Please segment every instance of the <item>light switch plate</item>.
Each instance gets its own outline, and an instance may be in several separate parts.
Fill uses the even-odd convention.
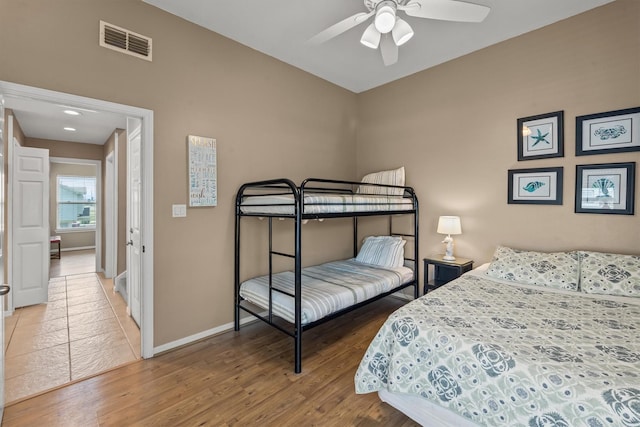
[[[172,216],[175,217],[185,217],[187,216],[186,211],[186,205],[184,204],[173,204],[172,207]]]

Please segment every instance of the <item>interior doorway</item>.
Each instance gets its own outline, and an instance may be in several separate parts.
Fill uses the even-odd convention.
[[[139,119],[141,124],[141,144],[140,167],[141,180],[140,217],[140,238],[144,250],[140,262],[140,300],[141,304],[140,323],[140,355],[145,358],[152,357],[154,353],[153,342],[153,215],[153,111],[106,101],[83,97],[0,81],[0,93],[7,98],[14,97],[35,100],[62,105],[70,105],[89,110],[100,110],[135,118]],[[10,300],[9,312],[13,310]],[[9,272],[9,283],[12,278]]]

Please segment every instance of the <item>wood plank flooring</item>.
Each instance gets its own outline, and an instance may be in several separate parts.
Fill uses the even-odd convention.
[[[393,298],[385,298],[306,332],[303,339],[302,374],[293,374],[293,339],[259,321],[245,326],[238,332],[229,332],[144,360],[9,406],[5,410],[3,427],[44,425],[51,426],[253,426],[383,426],[414,427],[418,424],[378,399],[377,394],[356,395],[354,391],[354,375],[360,360],[373,337],[388,315],[406,302]]]

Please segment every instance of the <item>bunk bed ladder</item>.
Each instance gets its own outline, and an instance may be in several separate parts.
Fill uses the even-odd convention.
[[[278,251],[273,250],[273,217],[269,217],[268,224],[269,260],[268,259],[269,269],[269,293],[268,316],[268,323],[273,324],[273,292],[280,292],[293,297],[295,302],[294,319],[294,332],[290,335],[294,338],[295,356],[295,373],[301,373],[302,345],[302,335],[303,329],[301,315],[301,272],[302,268],[301,257],[301,222],[302,202],[299,200],[295,208],[295,221],[294,242],[295,250],[293,255]],[[294,285],[295,289],[293,295],[275,288],[273,288],[273,255],[280,256],[294,259]]]

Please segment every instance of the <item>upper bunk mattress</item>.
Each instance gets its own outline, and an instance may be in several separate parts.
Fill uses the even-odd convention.
[[[351,259],[331,262],[302,269],[302,292],[301,323],[304,325],[393,289],[413,279],[413,271],[408,267],[387,268],[361,263]],[[269,275],[248,280],[241,284],[240,295],[248,301],[266,309],[269,305]],[[276,291],[272,295],[273,313],[291,323],[295,322],[294,298]],[[291,270],[272,275],[272,287],[293,294],[295,275]]]
[[[412,199],[395,196],[352,195],[319,193],[304,193],[304,214],[318,214],[389,211],[409,211],[414,208]],[[289,195],[272,195],[250,196],[244,198],[241,205],[241,213],[261,214],[294,215],[295,200],[293,196]]]

